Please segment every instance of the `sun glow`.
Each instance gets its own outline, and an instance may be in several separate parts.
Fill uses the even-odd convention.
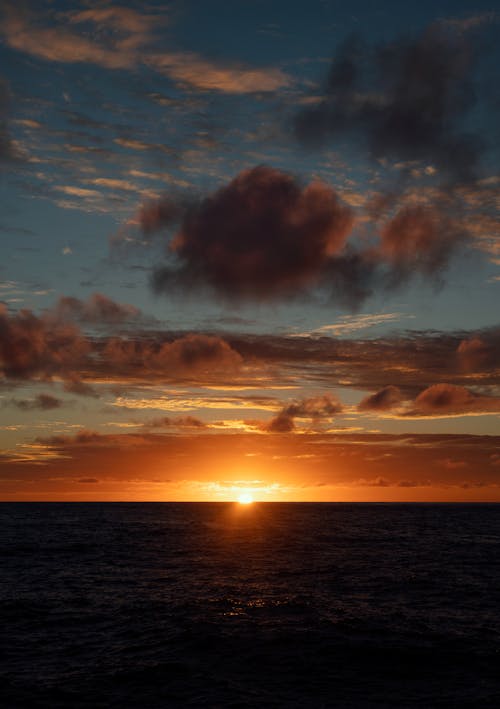
[[[249,492],[245,492],[241,494],[240,494],[238,498],[238,502],[243,505],[245,505],[252,504],[254,500],[253,501],[253,497]]]

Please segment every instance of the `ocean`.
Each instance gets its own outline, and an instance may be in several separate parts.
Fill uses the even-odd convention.
[[[0,707],[60,708],[135,707],[143,709],[166,707],[342,707],[497,708],[500,704],[500,504],[362,504],[256,503],[248,506],[226,503],[4,503],[0,507]]]

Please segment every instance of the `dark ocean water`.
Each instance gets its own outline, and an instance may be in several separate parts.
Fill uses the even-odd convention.
[[[0,504],[0,706],[5,707],[298,707],[500,707],[500,505],[256,504],[246,507],[229,504],[16,504]]]

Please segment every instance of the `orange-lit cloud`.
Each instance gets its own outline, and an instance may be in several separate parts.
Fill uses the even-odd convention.
[[[363,399],[357,407],[361,412],[394,412],[394,416],[413,417],[435,417],[461,415],[459,416],[481,414],[500,413],[500,397],[480,395],[464,387],[447,383],[434,384],[420,392],[413,401],[405,400],[400,389],[390,385]]]
[[[380,255],[390,263],[394,273],[399,278],[407,277],[415,270],[431,275],[439,272],[448,262],[451,254],[458,244],[464,240],[465,232],[459,224],[432,206],[415,205],[403,207],[394,217],[383,226],[381,233]]]
[[[291,85],[292,81],[282,70],[275,68],[260,68],[237,65],[230,65],[218,64],[208,60],[192,52],[178,52],[172,53],[152,54],[146,59],[146,63],[161,73],[165,74],[180,84],[204,91],[218,91],[233,94],[239,94],[259,92],[273,92]]]
[[[187,86],[193,89],[238,94],[275,91],[291,84],[291,79],[281,69],[218,63],[208,60],[194,52],[184,51],[158,52],[154,47],[156,39],[155,32],[158,26],[167,23],[164,15],[138,12],[130,8],[116,6],[95,8],[52,16],[58,22],[51,26],[43,24],[39,15],[4,3],[1,31],[9,47],[48,61],[63,63],[88,63],[112,70],[128,70],[146,66],[159,73],[166,75],[178,84]],[[86,31],[89,26],[94,29],[93,33]]]
[[[438,415],[479,413],[500,412],[500,397],[478,395],[463,387],[444,383],[433,385],[420,393],[414,401],[413,408],[409,411],[409,415]]]

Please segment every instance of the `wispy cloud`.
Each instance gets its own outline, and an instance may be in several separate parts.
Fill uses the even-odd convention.
[[[44,25],[37,13],[21,10],[13,4],[3,5],[2,33],[8,46],[48,61],[63,63],[88,63],[112,70],[129,70],[145,66],[168,77],[178,84],[196,90],[239,94],[275,91],[292,84],[291,78],[280,69],[252,67],[228,63],[217,63],[190,51],[157,52],[158,27],[167,23],[167,17],[161,14],[141,13],[126,7],[103,7],[54,15]],[[101,31],[89,33],[85,31],[88,26]]]
[[[362,330],[371,328],[391,322],[396,322],[405,319],[415,318],[415,315],[397,312],[392,313],[378,313],[341,316],[338,322],[329,325],[325,325],[310,331],[294,334],[294,336],[301,337],[312,336],[335,335],[343,335]]]

